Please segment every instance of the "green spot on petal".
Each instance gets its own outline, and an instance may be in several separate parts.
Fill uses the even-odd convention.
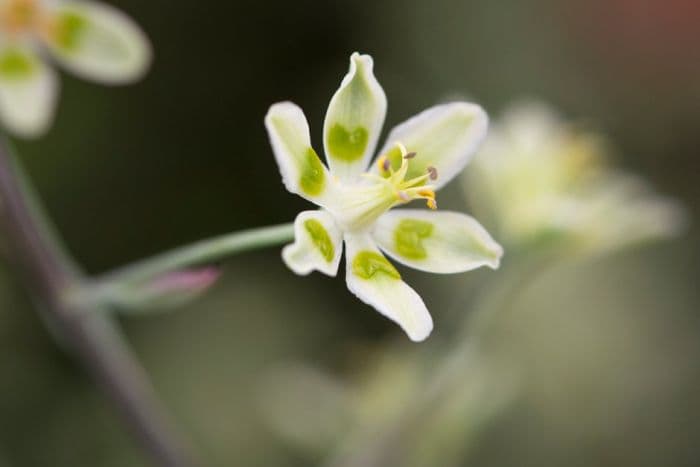
[[[395,242],[398,253],[407,258],[418,260],[427,258],[427,253],[423,244],[423,240],[431,236],[435,226],[429,222],[413,219],[405,219],[400,222],[397,227],[395,233]]]
[[[16,49],[11,49],[4,52],[0,57],[0,77],[13,80],[26,78],[32,75],[35,70],[36,65],[30,56]]]
[[[304,222],[304,226],[313,243],[319,250],[326,261],[330,263],[334,257],[334,247],[330,237],[327,231],[321,223],[315,219],[309,219]]]
[[[324,168],[317,154],[312,148],[308,148],[305,153],[301,162],[300,173],[300,185],[305,194],[312,196],[317,196],[323,191],[325,184],[325,179]]]
[[[352,263],[352,268],[353,274],[365,280],[378,279],[384,277],[397,280],[401,278],[400,274],[388,260],[380,254],[372,251],[362,251],[355,256]]]
[[[334,158],[342,160],[346,162],[354,162],[363,156],[368,143],[369,134],[366,128],[359,126],[350,131],[341,124],[337,123],[330,128],[327,141],[329,152]]]
[[[67,51],[74,51],[78,46],[83,36],[89,25],[88,19],[84,16],[74,11],[65,11],[58,17],[55,40],[58,46]]]
[[[390,163],[391,167],[395,171],[399,169],[402,163],[403,157],[401,150],[398,145],[393,145],[390,150],[386,152],[386,156]]]

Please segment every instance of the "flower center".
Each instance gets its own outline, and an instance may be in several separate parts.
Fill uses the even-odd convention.
[[[37,25],[40,14],[40,9],[37,0],[8,0],[4,1],[0,1],[0,32],[13,36],[28,32],[34,29]]]
[[[376,162],[378,173],[367,172],[362,176],[368,183],[345,187],[341,191],[341,198],[338,211],[333,213],[346,230],[362,230],[376,221],[378,217],[388,210],[397,205],[405,204],[416,199],[424,199],[430,209],[437,209],[434,188],[428,182],[437,179],[438,173],[434,167],[429,167],[423,175],[407,179],[406,177],[412,160],[419,156],[414,152],[408,152],[402,143],[398,143],[385,154],[379,156]]]

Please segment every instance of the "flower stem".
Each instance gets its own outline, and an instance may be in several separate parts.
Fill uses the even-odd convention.
[[[28,185],[10,151],[8,143],[0,137],[0,219],[7,234],[12,258],[23,273],[27,288],[48,322],[61,340],[83,364],[114,404],[138,440],[158,466],[182,467],[195,465],[188,446],[180,439],[149,383],[146,373],[138,363],[108,314],[82,309],[82,305],[73,304],[65,300],[66,291],[82,282],[83,276],[53,236],[50,224],[42,214],[37,200],[28,193]]]
[[[148,280],[165,274],[210,262],[220,260],[225,257],[244,252],[285,243],[291,241],[294,236],[294,227],[292,223],[283,224],[246,230],[199,241],[193,244],[175,249],[121,268],[96,278],[92,285],[99,288],[118,284],[133,284]]]

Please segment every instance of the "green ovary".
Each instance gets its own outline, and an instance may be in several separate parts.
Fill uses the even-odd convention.
[[[321,223],[315,219],[309,219],[304,222],[304,226],[313,243],[320,252],[325,260],[330,263],[334,257],[334,247],[330,237],[327,231]]]
[[[328,135],[328,148],[329,152],[334,158],[342,160],[346,162],[353,162],[362,157],[367,146],[369,137],[367,128],[359,126],[350,131],[341,124],[336,123],[330,129]]]
[[[312,196],[317,196],[323,191],[325,184],[325,180],[324,167],[315,151],[311,148],[308,148],[301,161],[300,174],[300,185],[305,194]]]
[[[354,275],[363,279],[368,280],[383,278],[388,278],[396,280],[402,279],[399,273],[389,261],[380,254],[372,251],[362,251],[355,256],[352,263],[352,270]]]
[[[29,77],[34,71],[36,66],[31,57],[18,50],[13,50],[11,49],[0,56],[0,76],[9,79],[20,79]]]
[[[89,25],[87,18],[76,12],[72,11],[68,11],[62,13],[57,22],[58,23],[55,38],[57,45],[61,48],[68,51],[73,51],[77,48],[84,33],[87,29]]]
[[[405,219],[400,222],[396,228],[395,233],[395,242],[396,248],[399,254],[407,258],[416,260],[425,259],[427,256],[427,252],[423,244],[423,240],[430,237],[433,233],[434,227],[432,223],[420,220],[412,219]]]

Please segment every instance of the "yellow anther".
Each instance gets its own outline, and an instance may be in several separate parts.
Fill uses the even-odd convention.
[[[429,188],[424,188],[426,189],[421,189],[416,192],[416,197],[419,198],[425,199],[428,207],[431,209],[437,209],[437,206],[435,198],[435,191]]]

